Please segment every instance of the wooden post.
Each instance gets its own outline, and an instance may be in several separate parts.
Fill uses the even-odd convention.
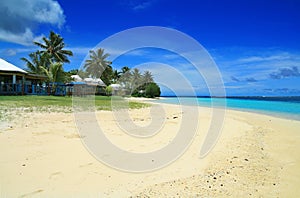
[[[24,95],[25,87],[25,81],[26,79],[24,75],[22,77],[22,95]]]

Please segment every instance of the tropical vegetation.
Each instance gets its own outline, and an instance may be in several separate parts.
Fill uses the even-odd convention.
[[[89,57],[85,62],[84,67],[80,70],[72,70],[68,72],[64,72],[64,63],[70,63],[69,57],[73,55],[72,51],[65,49],[64,39],[58,34],[52,31],[51,31],[48,37],[43,37],[41,42],[34,42],[40,49],[29,54],[29,58],[20,58],[26,63],[27,71],[31,73],[45,76],[47,84],[55,88],[57,83],[64,83],[72,81],[71,75],[78,75],[83,79],[88,77],[96,79],[101,79],[107,86],[105,91],[107,95],[117,94],[118,95],[130,95],[140,97],[156,97],[160,95],[160,88],[154,81],[153,74],[149,71],[144,71],[143,73],[137,68],[131,69],[127,66],[122,67],[120,71],[112,67],[112,62],[107,59],[110,55],[101,48],[89,51]],[[118,84],[121,88],[118,90],[110,86],[112,84]]]
[[[49,55],[49,59],[53,61],[53,62],[70,63],[68,56],[73,56],[73,55],[72,51],[64,49],[65,45],[64,40],[60,35],[55,33],[52,31],[50,31],[49,38],[44,37],[41,39],[45,42],[35,42],[33,43],[41,48],[41,50],[37,53],[45,54]]]
[[[106,60],[108,58],[109,54],[105,53],[104,50],[104,49],[99,48],[99,49],[95,51],[91,50],[90,53],[90,59],[87,59],[85,62],[84,68],[87,74],[92,77],[95,78],[100,78],[101,76],[102,81],[107,85],[111,84],[111,82],[113,78],[113,70],[111,66],[112,63],[110,61]]]
[[[130,95],[138,97],[156,97],[160,96],[160,89],[158,85],[154,81],[153,75],[150,71],[146,71],[145,70],[143,74],[137,67],[132,70],[126,66],[122,67],[120,71],[111,67],[112,62],[106,60],[109,56],[109,54],[105,53],[104,49],[100,48],[94,51],[91,49],[89,59],[87,59],[84,66],[84,70],[81,71],[81,75],[84,74],[90,76],[94,78],[101,78],[103,82],[107,85],[106,92],[107,95],[112,95],[114,92],[114,88],[109,85],[114,84],[119,84],[121,87],[121,91],[120,89],[114,94],[121,95]]]
[[[66,82],[70,80],[67,75],[63,68],[63,63],[70,63],[68,57],[73,55],[72,51],[64,49],[65,45],[64,40],[60,35],[55,33],[52,30],[49,35],[49,38],[45,37],[42,38],[43,42],[35,42],[33,43],[42,49],[38,50],[29,54],[29,58],[24,57],[20,59],[25,62],[27,67],[27,72],[35,74],[43,75],[47,77],[47,83],[62,83]]]

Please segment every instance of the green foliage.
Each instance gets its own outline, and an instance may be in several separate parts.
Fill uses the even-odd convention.
[[[42,54],[38,51],[36,52],[30,53],[29,56],[30,60],[26,58],[21,58],[21,60],[22,60],[26,63],[27,69],[28,72],[36,74],[44,74],[43,71],[42,69],[41,71],[41,67],[48,68],[50,63],[50,60],[48,55],[46,54]]]
[[[131,96],[138,97],[155,97],[160,95],[160,89],[158,85],[156,84],[154,82],[153,76],[151,72],[149,71],[145,71],[142,75],[138,68],[134,68],[132,71],[129,67],[122,67],[121,72],[118,72],[120,75],[117,82],[123,86],[123,95],[127,95],[131,94]],[[146,89],[150,84],[150,88],[148,88],[148,94],[146,94]],[[117,73],[116,69],[114,73]],[[154,86],[153,83],[155,84]]]
[[[131,80],[132,85],[131,83],[131,85],[133,89],[135,89],[139,87],[142,83],[142,75],[139,70],[140,69],[134,68],[134,70],[132,72],[131,77],[132,75]]]
[[[125,73],[130,71],[130,68],[127,66],[125,66],[121,68],[121,73],[124,74],[125,74]]]
[[[131,72],[129,67],[125,66],[126,67],[122,67],[121,72],[121,74],[117,82],[117,83],[122,84],[127,91],[129,93],[125,94],[125,95],[129,94],[131,89],[131,84],[132,72]]]
[[[64,83],[69,83],[74,80],[73,79],[73,78],[70,76],[75,75],[70,71],[68,72],[64,72],[65,80],[64,78]]]
[[[62,66],[62,63],[56,62],[58,63],[51,63],[49,67],[49,69],[47,69],[43,67],[40,68],[44,73],[47,77],[48,78],[48,82],[64,82],[65,80],[65,73]]]
[[[72,51],[64,49],[65,45],[64,40],[60,35],[50,31],[49,38],[43,37],[43,42],[33,42],[42,49],[29,54],[30,59],[24,58],[20,58],[25,62],[29,72],[36,74],[44,75],[48,77],[47,81],[48,83],[53,82],[55,83],[60,82],[69,82],[71,79],[71,74],[64,71],[63,67],[63,63],[70,63],[68,57],[73,55]]]
[[[71,75],[78,75],[79,70],[77,69],[74,69],[70,70],[66,73],[69,73]]]
[[[149,83],[146,87],[145,92],[145,97],[150,98],[159,97],[161,93],[160,88],[157,84],[152,82],[153,83]]]
[[[149,71],[145,71],[143,75],[143,83],[147,84],[153,82],[154,82],[153,76],[151,72]]]
[[[160,89],[154,82],[153,76],[150,71],[146,71],[142,74],[139,69],[135,68],[132,70],[126,66],[122,67],[121,71],[115,70],[111,67],[111,62],[107,60],[109,54],[105,53],[103,49],[100,48],[94,51],[90,50],[90,59],[86,60],[84,67],[84,70],[72,70],[68,72],[64,72],[63,63],[70,63],[68,56],[73,56],[72,52],[68,50],[64,50],[65,44],[61,36],[51,31],[48,38],[44,37],[42,43],[33,42],[42,49],[30,54],[29,55],[30,59],[24,58],[20,58],[26,63],[28,70],[32,73],[44,75],[48,77],[47,81],[48,83],[59,82],[65,83],[74,80],[70,77],[77,74],[83,79],[88,77],[99,78],[107,85],[106,92],[107,95],[111,95],[113,90],[109,85],[113,83],[121,84],[122,89],[118,91],[124,95],[130,95],[140,97],[155,97],[160,95]]]
[[[72,51],[64,49],[65,45],[64,40],[60,35],[55,33],[52,31],[50,31],[49,38],[43,37],[43,41],[42,43],[38,42],[34,42],[35,45],[39,46],[42,50],[41,51],[37,51],[41,54],[48,54],[51,61],[56,62],[68,63],[70,62],[68,58],[68,56],[73,56],[73,55]]]
[[[112,95],[112,91],[113,91],[111,86],[107,86],[105,90],[107,96],[111,96]]]
[[[112,83],[117,83],[118,80],[121,76],[122,72],[120,72],[117,70],[113,70]]]
[[[114,75],[113,74],[113,70],[111,66],[110,67],[111,62],[106,60],[109,56],[110,55],[106,53],[105,54],[104,49],[99,48],[99,49],[95,51],[91,50],[90,53],[90,59],[86,60],[84,67],[84,68],[88,74],[90,76],[94,78],[101,78],[101,79],[106,85],[110,85],[112,81]]]
[[[101,80],[108,86],[108,85],[112,84],[113,80],[113,76],[114,76],[112,67],[109,65],[108,65],[104,71],[101,76]]]
[[[80,78],[81,77],[83,79],[88,77],[89,75],[86,71],[82,70],[79,70],[77,74],[77,76],[78,74]],[[76,75],[76,74],[75,73],[75,75]]]

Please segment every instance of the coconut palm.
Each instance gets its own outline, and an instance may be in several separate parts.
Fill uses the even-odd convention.
[[[29,54],[30,60],[26,58],[21,58],[21,60],[22,60],[26,63],[27,69],[28,72],[36,74],[43,74],[43,69],[42,71],[41,67],[48,68],[49,64],[49,58],[47,54],[42,54],[38,51]]]
[[[130,68],[126,66],[125,66],[121,68],[121,73],[124,74],[130,71]]]
[[[132,72],[131,77],[131,81],[132,89],[134,90],[136,89],[142,85],[142,75],[139,70],[140,69],[134,68],[134,70]]]
[[[148,84],[154,81],[153,78],[153,76],[151,72],[149,71],[145,71],[143,75],[143,83]]]
[[[50,83],[52,83],[52,94],[54,94],[56,89],[57,83],[60,83],[65,81],[65,73],[63,69],[62,63],[58,62],[53,63],[51,62],[48,69],[44,67],[41,66],[40,68],[44,73],[47,77],[48,90],[48,94],[50,94]]]
[[[119,80],[121,83],[128,84],[130,82],[131,76],[130,68],[126,66],[124,67],[122,67],[121,70],[121,75]]]
[[[122,72],[121,72],[116,69],[117,70],[113,70],[113,80],[112,78],[113,83],[115,83],[120,79]]]
[[[41,66],[40,68],[44,73],[47,77],[48,78],[48,82],[55,83],[64,82],[65,78],[65,74],[62,65],[63,64],[59,62],[55,62],[50,64],[49,69],[46,68]]]
[[[132,86],[131,85],[131,79],[132,77],[131,72],[129,67],[126,66],[121,68],[120,77],[118,80],[118,83],[122,85],[127,91],[128,93],[132,92],[130,91]]]
[[[49,38],[43,37],[43,43],[38,42],[34,42],[34,44],[42,48],[42,49],[40,52],[40,53],[45,54],[45,53],[50,55],[50,59],[55,62],[68,63],[70,62],[68,58],[68,56],[73,56],[73,55],[72,51],[68,50],[64,50],[65,44],[63,40],[64,40],[60,35],[55,33],[52,31],[50,31]]]
[[[84,68],[89,75],[94,78],[101,78],[104,83],[108,85],[111,84],[113,73],[112,67],[110,66],[111,62],[107,60],[106,60],[109,56],[110,55],[106,53],[105,54],[104,49],[99,48],[99,49],[95,51],[91,50],[90,53],[90,59],[86,60],[85,63]]]
[[[112,66],[108,65],[104,71],[101,76],[101,80],[107,85],[111,85],[109,84],[113,83],[114,77],[113,69]]]

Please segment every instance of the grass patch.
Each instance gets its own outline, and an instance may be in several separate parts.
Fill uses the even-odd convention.
[[[68,107],[72,108],[72,97],[49,96],[0,96],[0,106],[3,107],[13,107],[17,108],[22,107],[27,108],[34,107],[38,108],[39,107]],[[111,110],[111,102],[112,98],[111,97],[103,96],[95,96],[95,105],[97,109],[104,109]],[[142,103],[138,102],[129,101],[129,108],[135,108],[133,109],[141,108],[149,106],[149,104]],[[123,101],[120,97],[119,99],[115,97],[114,100],[118,100]],[[83,98],[82,98],[83,101],[87,99]],[[124,102],[119,102],[122,103]]]
[[[0,120],[7,119],[9,116],[10,112],[14,112],[14,114],[20,114],[24,112],[26,113],[35,112],[62,112],[69,113],[73,112],[72,103],[72,97],[50,96],[0,96]],[[130,101],[128,103],[120,98],[114,97],[113,99],[117,101],[114,105],[114,109],[116,107],[121,109],[124,108],[137,109],[147,107],[151,105],[143,103]],[[95,96],[94,104],[96,110],[112,110],[112,98],[105,96]],[[84,105],[88,98],[77,98],[76,100],[80,102],[80,103]]]
[[[1,106],[14,107],[37,107],[50,106],[54,106],[71,107],[72,105],[72,98],[70,97],[65,97],[47,96],[0,96],[0,104]]]

